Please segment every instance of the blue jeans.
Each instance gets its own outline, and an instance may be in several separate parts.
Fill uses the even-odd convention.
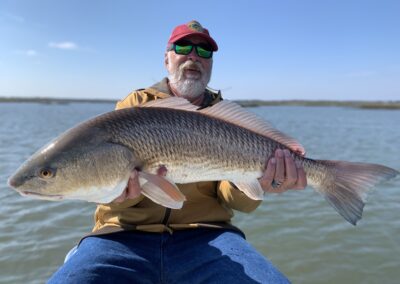
[[[222,229],[201,229],[176,231],[172,233],[122,232],[98,236],[87,237],[81,242],[77,250],[50,279],[48,283],[119,283],[194,283],[291,283],[273,265],[250,245],[239,232]]]

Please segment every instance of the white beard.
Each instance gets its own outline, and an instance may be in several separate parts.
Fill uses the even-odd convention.
[[[179,94],[181,96],[190,100],[192,100],[202,95],[204,92],[211,77],[211,70],[207,75],[203,68],[198,62],[194,62],[189,60],[179,66],[176,71],[168,75],[169,82]],[[200,71],[201,75],[200,79],[190,78],[185,78],[184,74],[184,70],[190,66],[194,66]]]

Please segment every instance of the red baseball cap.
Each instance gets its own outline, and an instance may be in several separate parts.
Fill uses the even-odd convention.
[[[168,44],[174,43],[183,38],[190,35],[197,35],[205,39],[211,46],[213,50],[213,51],[217,51],[218,47],[216,43],[213,38],[212,39],[207,29],[202,27],[200,23],[197,21],[193,20],[185,24],[180,25],[174,28],[174,29],[168,41]]]

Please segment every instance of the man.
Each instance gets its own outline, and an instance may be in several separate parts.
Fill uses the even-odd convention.
[[[153,202],[142,194],[137,175],[134,170],[123,194],[111,203],[99,205],[95,214],[95,225],[93,233],[83,239],[75,251],[49,281],[51,283],[109,283],[114,280],[120,283],[288,283],[287,279],[266,259],[245,241],[243,233],[230,223],[233,213],[232,209],[250,213],[259,206],[260,202],[249,198],[227,181],[213,181],[179,185],[180,189],[187,199],[181,209],[177,210],[166,208]],[[164,63],[169,75],[160,82],[149,88],[135,91],[116,104],[118,109],[136,106],[152,100],[176,96],[184,97],[194,104],[205,108],[222,100],[220,93],[206,88],[211,76],[213,52],[218,50],[217,44],[211,37],[208,31],[195,20],[174,29],[168,42]],[[264,175],[258,180],[265,192],[282,192],[291,189],[303,189],[306,185],[306,178],[303,168],[295,164],[288,151],[276,150],[275,157],[269,158]],[[165,175],[167,170],[160,168],[159,175]]]

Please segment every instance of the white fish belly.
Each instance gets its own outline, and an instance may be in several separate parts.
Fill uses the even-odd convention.
[[[187,163],[177,166],[173,165],[163,164],[167,169],[167,177],[176,183],[180,183],[180,184],[196,182],[207,181],[215,181],[226,180],[234,182],[237,181],[246,182],[253,181],[258,178],[262,177],[262,171],[251,171],[240,169],[224,169],[217,166],[211,166],[208,164],[202,164]],[[156,173],[159,166],[155,166],[149,171]]]

